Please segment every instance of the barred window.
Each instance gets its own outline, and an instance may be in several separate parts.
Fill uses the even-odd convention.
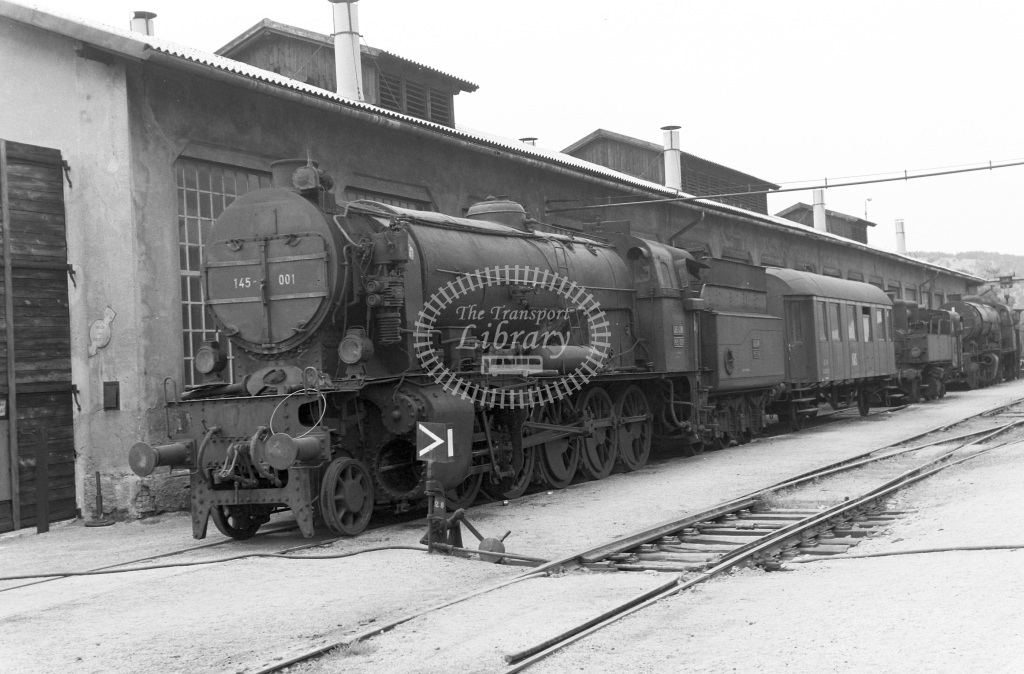
[[[212,317],[204,310],[201,272],[202,250],[215,220],[235,198],[251,190],[271,185],[269,175],[191,159],[179,159],[175,164],[179,237],[179,250],[182,326],[183,368],[183,385],[188,388],[201,382],[201,376],[193,368],[193,355],[203,341],[219,341],[229,359],[226,376],[233,381],[233,356],[229,341],[217,331]]]

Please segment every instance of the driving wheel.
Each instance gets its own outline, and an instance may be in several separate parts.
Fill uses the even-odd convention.
[[[555,489],[563,489],[569,485],[575,475],[580,459],[580,444],[576,436],[564,436],[549,441],[536,447],[538,472],[541,482]],[[565,399],[552,402],[540,410],[537,420],[542,423],[560,426],[574,426],[574,412],[572,406]]]
[[[578,401],[577,410],[586,423],[596,424],[591,435],[581,440],[581,454],[580,471],[589,479],[598,480],[607,477],[614,467],[617,454],[612,400],[604,388],[592,388]]]
[[[638,386],[631,385],[618,396],[614,408],[614,415],[619,423],[616,435],[620,460],[625,468],[630,471],[638,470],[646,464],[650,454],[653,431],[653,418],[646,395]]]

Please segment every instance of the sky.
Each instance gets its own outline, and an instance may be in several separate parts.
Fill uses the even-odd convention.
[[[456,124],[512,138],[535,136],[539,146],[558,151],[599,128],[661,144],[663,125],[680,125],[682,150],[788,188],[948,169],[1024,161],[1024,3],[978,0],[972,3],[862,0],[848,3],[813,1],[520,0],[514,3],[484,0],[361,0],[358,5],[362,41],[480,85],[478,91],[455,97]],[[826,208],[877,222],[869,231],[870,246],[895,251],[895,219],[904,219],[908,250],[954,252],[981,250],[1024,255],[1020,194],[1024,194],[1024,166],[980,172],[826,190]],[[154,11],[157,37],[212,52],[264,18],[324,33],[333,30],[329,0],[90,0],[36,0],[38,5],[127,29],[133,10]],[[810,190],[769,195],[769,212],[775,213],[798,201],[812,203]]]

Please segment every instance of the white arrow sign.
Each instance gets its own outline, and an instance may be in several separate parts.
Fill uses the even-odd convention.
[[[423,424],[419,424],[419,429],[432,438],[433,442],[420,450],[419,455],[421,458],[429,453],[434,449],[445,442],[445,438],[438,436]],[[448,431],[449,437],[449,444],[451,437],[451,430]],[[449,454],[451,451],[450,446],[449,448]]]
[[[454,430],[443,423],[418,423],[417,427],[418,435],[417,441],[418,451],[417,455],[420,460],[435,461],[442,461],[451,460],[454,456]]]

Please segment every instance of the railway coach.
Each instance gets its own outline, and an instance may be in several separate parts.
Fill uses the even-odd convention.
[[[871,285],[782,268],[768,268],[769,312],[784,319],[785,331],[785,389],[770,408],[794,429],[803,428],[807,418],[816,415],[819,403],[827,403],[836,408],[856,403],[861,414],[866,416],[872,402],[889,402],[893,395],[892,383],[898,372],[895,361],[892,319],[892,302],[884,292]]]

